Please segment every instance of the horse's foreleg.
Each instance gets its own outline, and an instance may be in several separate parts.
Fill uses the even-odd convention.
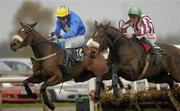
[[[118,70],[118,66],[116,64],[112,64],[112,82],[113,94],[116,96],[118,96],[118,91],[117,87],[118,83],[118,75],[117,74]]]
[[[43,82],[43,80],[39,78],[32,76],[28,78],[23,81],[23,84],[28,95],[35,99],[37,99],[37,95],[34,93],[32,91],[29,86],[29,83],[39,83]]]
[[[43,98],[44,104],[48,106],[52,111],[53,109],[54,111],[55,107],[52,103],[50,103],[46,92],[46,88],[49,86],[51,86],[59,84],[62,80],[62,75],[61,77],[62,74],[60,70],[55,70],[53,76],[51,77],[45,82],[41,85],[41,91],[40,89]]]
[[[96,78],[96,82],[95,95],[95,101],[99,101],[100,99],[101,88],[104,88],[104,85],[102,81],[103,79],[101,75]]]

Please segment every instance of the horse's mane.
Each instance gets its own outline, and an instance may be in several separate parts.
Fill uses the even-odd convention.
[[[122,32],[115,27],[113,26],[109,26],[107,27],[113,31],[112,33],[118,35],[118,34],[122,35],[124,33]]]
[[[115,36],[120,35],[121,38],[122,36],[122,40],[125,41],[129,42],[129,40],[125,38],[123,34],[125,32],[120,31],[120,30],[113,26],[108,26],[109,29],[107,30],[110,30],[112,35],[117,35]],[[132,38],[131,41],[132,39],[132,43],[136,44],[136,43],[140,44],[139,43],[137,38]]]
[[[35,31],[35,35],[36,34],[45,40],[47,39],[43,37],[40,33],[30,26],[30,24],[26,23],[25,22],[25,26],[32,30],[34,33]]]
[[[48,40],[43,36],[39,33],[39,32],[34,29],[32,30],[39,36],[45,40]]]
[[[113,26],[108,26],[111,28],[119,32],[120,32],[118,29]]]

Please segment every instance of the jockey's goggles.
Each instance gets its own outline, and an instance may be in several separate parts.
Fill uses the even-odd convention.
[[[69,16],[65,16],[63,17],[57,17],[58,19],[63,20],[67,19],[68,17]]]
[[[128,16],[132,19],[134,19],[138,18],[138,16],[133,14],[132,14]]]

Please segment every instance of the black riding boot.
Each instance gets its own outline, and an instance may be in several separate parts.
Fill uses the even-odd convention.
[[[150,52],[152,54],[156,54],[156,51],[154,47],[147,39],[143,37],[144,38],[142,38],[139,40],[150,46],[151,47]]]
[[[71,66],[71,62],[72,50],[70,49],[66,49],[65,63],[65,65],[67,73],[69,73],[70,70],[72,65]]]
[[[155,64],[158,64],[160,62],[161,58],[160,59],[161,54],[160,56],[154,47],[147,39],[143,37],[143,38],[140,39],[140,40],[151,47],[150,52],[150,54],[154,56],[156,60],[155,59]]]

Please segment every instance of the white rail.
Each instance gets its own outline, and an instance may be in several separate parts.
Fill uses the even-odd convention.
[[[23,82],[23,80],[24,80],[28,77],[4,77],[0,78],[0,83],[14,83]]]

